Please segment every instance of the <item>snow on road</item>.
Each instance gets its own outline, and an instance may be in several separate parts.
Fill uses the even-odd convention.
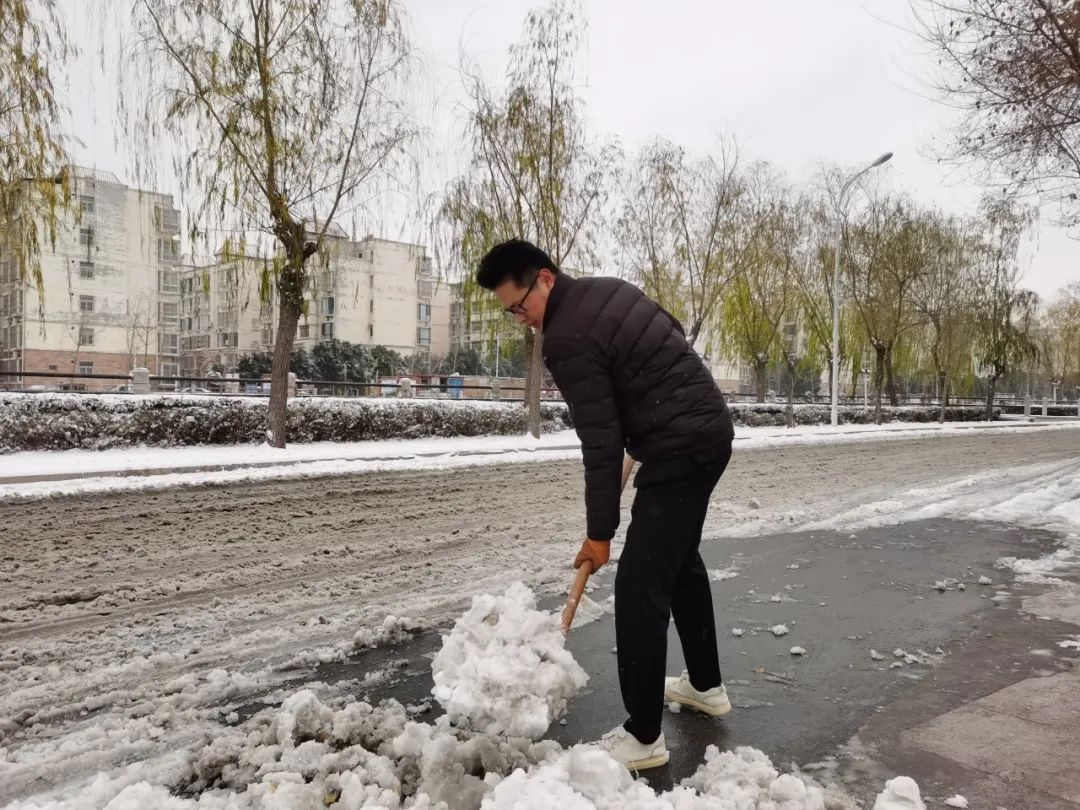
[[[210,485],[420,470],[444,470],[483,465],[552,461],[579,458],[580,445],[573,431],[563,431],[541,436],[492,436],[341,443],[325,442],[291,445],[282,451],[267,445],[237,445],[160,448],[125,448],[101,451],[34,451],[0,455],[0,501]],[[801,426],[794,428],[736,428],[736,451],[793,446],[994,434],[1067,431],[1080,431],[1080,421],[1050,424],[1018,422],[932,424],[896,423],[881,425]]]
[[[91,799],[145,779],[168,784],[188,766],[188,749],[201,752],[207,769],[245,749],[248,734],[266,742],[267,728],[281,729],[277,708],[254,724],[230,730],[234,709],[258,695],[287,699],[280,687],[302,665],[345,657],[357,647],[390,639],[416,626],[432,626],[460,614],[470,596],[499,592],[516,578],[547,594],[565,587],[583,523],[580,462],[540,462],[491,465],[453,471],[413,470],[384,475],[255,482],[242,486],[139,492],[0,504],[5,536],[0,586],[0,802],[33,798],[39,803],[79,796],[87,807],[101,807]],[[705,534],[714,538],[817,526],[845,531],[936,514],[999,520],[1080,535],[1080,434],[1073,430],[999,429],[885,441],[878,436],[843,445],[770,440],[743,447],[718,490]],[[1019,572],[1048,578],[1076,561],[1073,542],[1043,562],[1004,561]],[[337,706],[356,685],[309,683],[319,703]],[[295,756],[314,754],[317,739],[295,740]],[[226,731],[230,742],[206,749],[207,737]],[[264,804],[297,789],[281,781]],[[378,784],[381,763],[371,758],[371,779]],[[571,758],[558,767],[585,766]]]

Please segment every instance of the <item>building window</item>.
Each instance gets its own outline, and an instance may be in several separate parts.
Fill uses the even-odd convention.
[[[170,326],[175,328],[178,322],[178,304],[170,302],[162,302],[160,305],[160,315],[163,325]]]
[[[79,295],[79,312],[90,313],[95,312],[95,301],[94,296],[88,295]]]
[[[179,368],[177,364],[173,363],[163,363],[160,367],[160,375],[166,377],[176,377],[179,372]]]
[[[321,337],[324,339],[333,339],[334,335],[334,326],[333,322],[325,322],[321,324]]]
[[[429,322],[431,319],[431,305],[427,303],[418,303],[418,321],[423,322]]]
[[[86,280],[91,280],[95,278],[95,266],[93,262],[89,261],[82,261],[79,263],[80,271],[80,278]]]
[[[374,313],[375,305],[374,298],[370,298],[372,299],[369,299],[369,311],[370,313]]]
[[[310,328],[309,324],[303,324],[298,327],[298,337],[301,339],[308,339],[310,336]]]
[[[160,336],[160,347],[159,351],[163,354],[176,354],[179,346],[179,335],[175,334],[164,334]]]
[[[268,328],[263,328],[261,335],[261,340],[262,344],[267,345],[272,343],[273,336],[272,333],[272,329]]]
[[[331,296],[323,298],[322,305],[322,314],[326,316],[333,316],[335,311],[335,299]]]
[[[158,257],[160,261],[175,261],[178,257],[178,250],[177,243],[171,239],[158,239]]]
[[[374,328],[372,324],[369,324],[369,338],[373,338],[374,336]]]
[[[431,329],[427,327],[419,327],[417,330],[417,343],[420,345],[430,345],[431,341]]]
[[[170,292],[174,293],[180,291],[180,283],[178,274],[174,271],[164,270],[159,272],[159,290],[162,292]],[[189,279],[184,281],[188,285],[187,290],[189,295],[193,290],[192,281]]]
[[[78,339],[79,345],[84,346],[94,346],[94,330],[90,328],[80,327]]]
[[[95,197],[88,195],[80,195],[79,200],[80,207],[83,214],[95,214]]]
[[[91,226],[86,228],[81,228],[79,238],[80,245],[88,247],[93,244],[93,229]]]
[[[234,332],[224,332],[218,334],[218,347],[221,348],[236,347],[238,344],[238,334]]]
[[[91,361],[79,361],[78,366],[78,374],[86,376],[94,374],[94,363]]]
[[[422,298],[430,298],[433,292],[433,283],[430,281],[422,281],[424,280],[418,282],[418,295]]]
[[[423,275],[429,276],[433,274],[433,267],[431,257],[424,257],[420,259],[419,272]]]

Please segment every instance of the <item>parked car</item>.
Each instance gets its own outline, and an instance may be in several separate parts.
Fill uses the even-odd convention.
[[[133,387],[129,384],[121,384],[107,389],[106,393],[133,393]]]
[[[189,387],[178,390],[178,393],[185,394],[209,394],[213,392],[205,388],[199,387]]]

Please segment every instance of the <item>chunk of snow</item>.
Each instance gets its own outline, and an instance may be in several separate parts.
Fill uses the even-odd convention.
[[[968,808],[969,804],[967,799],[961,795],[958,794],[945,800],[944,803],[946,806],[963,809]]]
[[[918,786],[911,778],[904,776],[899,776],[891,780],[887,781],[885,789],[877,798],[873,806],[873,810],[926,810],[926,806],[922,800]]]
[[[677,702],[672,701],[668,703],[668,710],[672,713],[677,714],[681,712],[681,704]]]
[[[732,628],[732,635],[735,637],[742,637],[744,634],[744,629],[736,627],[737,628]]]
[[[779,624],[770,628],[771,632],[778,637],[784,636],[790,632],[787,626],[783,624]]]
[[[513,583],[502,596],[483,595],[475,597],[471,607],[458,621],[432,663],[434,686],[432,692],[454,722],[485,733],[537,738],[544,734],[552,722],[564,714],[568,701],[586,684],[587,676],[564,645],[565,640],[557,616],[536,610],[536,595],[522,583]]]
[[[870,651],[870,657],[874,660],[880,661],[885,659],[887,657],[872,648]]]
[[[993,584],[993,580],[989,577],[985,575],[979,576],[978,584],[980,585],[989,586]]]
[[[795,646],[790,649],[790,654],[796,656],[802,656],[806,655],[807,651],[803,647],[799,646]]]
[[[709,580],[716,582],[722,582],[739,576],[737,569],[730,567],[722,569],[712,569],[708,571]]]

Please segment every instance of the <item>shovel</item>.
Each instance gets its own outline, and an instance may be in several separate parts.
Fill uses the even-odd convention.
[[[569,592],[568,599],[561,618],[561,625],[564,635],[568,634],[579,603],[585,589],[587,582],[593,571],[591,563],[585,562],[577,569],[575,578]],[[624,459],[621,482],[620,493],[624,490],[636,461],[627,454]]]

